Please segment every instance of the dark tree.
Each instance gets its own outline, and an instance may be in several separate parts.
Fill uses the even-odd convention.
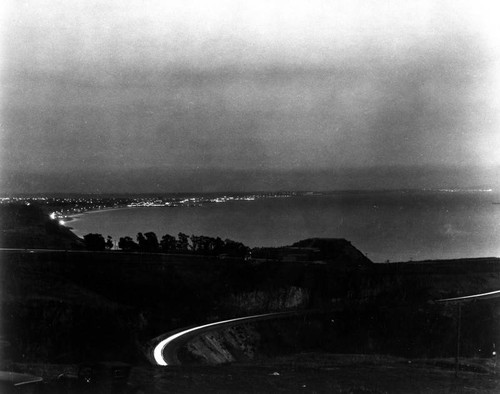
[[[124,237],[121,237],[119,240],[118,246],[120,249],[129,251],[132,250],[137,250],[138,248],[138,244],[135,242],[134,242],[132,238],[128,236]]]
[[[148,232],[144,234],[145,238],[145,250],[151,252],[157,252],[159,249],[159,243],[156,234],[153,232]]]
[[[246,246],[243,243],[234,241],[229,239],[226,239],[224,243],[225,243],[223,250],[225,254],[226,253],[231,256],[240,257],[246,257],[250,250],[251,249]]]
[[[106,249],[111,249],[113,248],[113,244],[112,237],[108,235],[107,238],[105,245]]]
[[[136,239],[140,250],[146,250],[146,239],[144,235],[140,232],[137,235]]]
[[[223,240],[219,237],[217,237],[214,242],[214,248],[213,253],[216,255],[223,253],[224,248],[225,244]]]
[[[203,236],[200,237],[200,249],[201,253],[205,255],[209,255],[213,254],[213,251],[215,247],[215,239],[211,237]]]
[[[106,245],[104,238],[101,234],[97,234],[89,233],[82,238],[84,238],[85,246],[88,250],[104,250]]]
[[[201,237],[195,236],[196,235],[191,235],[190,239],[191,241],[191,250],[195,253],[200,250],[200,245]]]
[[[161,243],[160,241],[161,250],[166,253],[171,252],[175,252],[176,250],[176,246],[177,242],[175,237],[168,234],[165,234],[162,238]]]
[[[178,235],[177,249],[180,251],[184,252],[188,251],[189,243],[189,239],[187,235],[181,232]]]

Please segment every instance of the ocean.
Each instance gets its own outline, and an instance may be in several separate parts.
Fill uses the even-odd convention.
[[[375,262],[465,258],[470,257],[500,257],[500,203],[500,194],[493,191],[473,190],[402,190],[398,191],[361,191],[335,192],[293,196],[285,198],[265,198],[252,201],[236,201],[206,204],[201,206],[129,208],[88,212],[67,223],[77,235],[82,236],[88,233],[100,233],[104,236],[111,235],[115,241],[124,236],[135,237],[138,232],[154,231],[160,240],[164,234],[176,235],[182,233],[227,238],[242,242],[250,247],[261,246],[283,246],[310,237],[345,238]]]

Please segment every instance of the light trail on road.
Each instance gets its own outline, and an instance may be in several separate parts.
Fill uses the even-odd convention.
[[[157,344],[154,349],[153,353],[154,359],[157,364],[161,366],[165,366],[169,365],[163,356],[163,353],[166,347],[174,341],[179,338],[190,333],[191,333],[208,328],[213,327],[220,325],[225,325],[230,323],[234,323],[248,321],[258,320],[263,318],[290,315],[296,314],[298,312],[273,312],[275,313],[270,313],[251,316],[243,317],[221,321],[211,323],[203,325],[190,328],[176,333],[164,339]]]
[[[465,296],[449,298],[435,300],[435,302],[444,302],[463,301],[477,299],[483,299],[496,298],[500,297],[500,290],[495,290],[497,291],[494,291],[483,293]]]

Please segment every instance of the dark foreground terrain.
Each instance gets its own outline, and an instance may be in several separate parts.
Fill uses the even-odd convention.
[[[456,305],[432,303],[439,298],[497,290],[500,286],[499,264],[496,259],[373,265],[369,268],[340,270],[329,264],[305,264],[298,262],[274,262],[220,261],[210,258],[153,254],[74,251],[4,251],[0,252],[1,265],[2,337],[6,344],[3,353],[18,361],[74,362],[115,358],[134,363],[144,359],[144,346],[151,339],[165,332],[187,326],[260,313],[294,310],[314,310],[319,312],[310,319],[263,324],[248,328],[243,335],[256,346],[268,342],[267,349],[279,339],[293,348],[296,338],[302,338],[300,346],[319,347],[327,351],[386,353],[402,356],[445,357],[455,354]],[[490,354],[493,343],[499,343],[500,312],[497,299],[464,304],[462,310],[462,352],[470,357]],[[243,353],[245,359],[256,355]]]
[[[206,393],[265,393],[280,392],[373,394],[390,393],[498,393],[500,389],[500,380],[496,374],[491,361],[472,359],[462,360],[460,373],[457,378],[453,371],[453,359],[433,360],[412,360],[393,357],[372,355],[335,355],[315,352],[300,354],[279,358],[262,365],[235,364],[218,366],[180,366],[170,367],[134,366],[126,382],[114,382],[110,379],[86,383],[61,379],[60,375],[64,373],[68,375],[77,371],[77,365],[24,364],[14,365],[16,369],[44,377],[44,384],[38,387],[38,393]]]
[[[243,261],[220,261],[198,257],[100,252],[24,251],[1,251],[2,368],[35,374],[45,378],[45,392],[284,392],[339,392],[352,393],[419,392],[498,392],[499,384],[492,354],[494,344],[499,343],[500,311],[498,300],[487,300],[464,304],[462,308],[460,353],[461,369],[458,380],[454,374],[454,357],[456,350],[457,309],[455,304],[434,304],[436,298],[494,290],[500,287],[497,260],[476,260],[385,265],[353,270],[338,270],[326,264],[306,264],[286,262],[251,263]],[[178,351],[183,367],[152,367],[146,358],[149,341],[160,334],[181,327],[263,312],[312,309],[311,314],[302,317],[248,324],[202,335],[189,341]],[[80,369],[82,362],[119,361],[133,366],[127,383],[114,388],[111,380],[87,384],[61,383],[56,376]]]

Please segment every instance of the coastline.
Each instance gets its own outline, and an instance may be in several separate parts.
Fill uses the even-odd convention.
[[[89,214],[93,214],[102,212],[118,210],[130,209],[132,207],[111,207],[107,208],[99,209],[94,209],[69,215],[65,216],[64,216],[62,220],[67,221],[78,220],[81,216]]]
[[[500,246],[493,240],[500,232],[498,225],[500,213],[491,202],[490,193],[478,193],[474,196],[451,193],[447,193],[445,198],[442,193],[433,193],[423,196],[419,193],[402,196],[392,194],[368,193],[367,195],[341,196],[334,195],[321,197],[309,196],[293,199],[278,200],[260,199],[251,204],[237,201],[220,204],[204,204],[204,208],[180,209],[138,209],[150,207],[131,207],[120,205],[74,213],[66,224],[75,234],[99,233],[112,236],[115,240],[125,236],[134,236],[140,231],[152,231],[160,237],[164,234],[196,234],[233,239],[252,247],[277,247],[310,237],[345,238],[365,252],[373,262],[407,262],[427,260],[500,256]],[[467,219],[463,218],[464,210],[471,212]],[[102,212],[101,216],[82,216]],[[405,228],[405,232],[397,231],[396,228]]]
[[[131,207],[112,207],[110,208],[98,209],[94,210],[90,210],[65,216],[64,216],[60,219],[63,223],[61,225],[65,227],[71,231],[77,236],[81,239],[81,236],[77,234],[74,230],[75,229],[68,224],[78,221],[85,215],[99,213],[108,211],[121,210],[129,209]]]

